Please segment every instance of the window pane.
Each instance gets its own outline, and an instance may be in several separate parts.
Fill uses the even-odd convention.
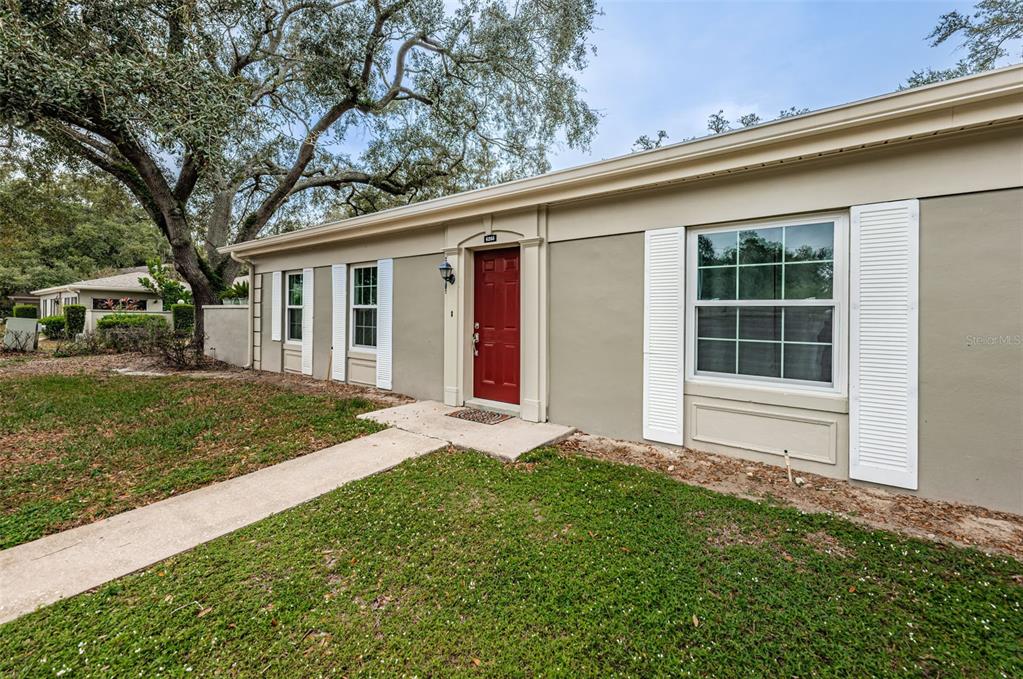
[[[785,340],[791,342],[817,342],[832,343],[832,330],[833,308],[829,307],[788,307],[785,311]]]
[[[737,309],[733,307],[697,307],[697,319],[698,323],[697,336],[703,338],[717,338],[734,339],[736,335],[736,317]]]
[[[781,341],[782,313],[782,307],[746,307],[739,310],[739,339]]]
[[[371,268],[369,267],[361,267],[355,269],[354,273],[355,277],[355,284],[358,286],[364,286],[369,284],[369,276]]]
[[[820,345],[790,344],[784,344],[785,356],[785,378],[807,380],[828,383],[832,383],[832,347]]]
[[[785,242],[785,258],[786,262],[797,261],[826,260],[834,259],[834,224],[829,222],[786,227]]]
[[[719,340],[701,340],[697,344],[697,370],[724,373],[735,373],[735,360],[736,342]]]
[[[739,264],[777,263],[782,261],[782,228],[773,228],[740,231],[739,241],[740,239]]]
[[[738,373],[745,375],[772,377],[780,377],[781,343],[759,342],[744,342],[740,341],[738,349]]]
[[[734,300],[736,296],[735,279],[736,269],[729,267],[719,268],[699,269],[699,300]]]
[[[292,308],[288,310],[288,338],[294,340],[302,340],[302,308]]]
[[[825,263],[785,264],[785,299],[831,299],[833,294],[832,290],[833,266],[832,262]]]
[[[739,267],[739,288],[738,293],[739,299],[781,299],[781,293],[782,265],[775,265],[753,266]]]
[[[376,305],[377,301],[376,296],[377,267],[363,267],[355,269],[354,298],[354,304],[361,305]]]
[[[737,231],[702,234],[698,236],[698,266],[723,265],[735,265],[736,259]]]
[[[288,276],[288,306],[302,306],[302,274],[293,274]]]
[[[376,347],[377,343],[376,336],[376,319],[377,313],[376,309],[354,309],[354,344],[357,346],[372,347]]]

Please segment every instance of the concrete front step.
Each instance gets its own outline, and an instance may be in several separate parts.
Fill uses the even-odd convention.
[[[524,453],[536,448],[558,442],[574,433],[575,428],[548,423],[534,423],[515,418],[491,425],[469,421],[447,416],[460,408],[447,406],[435,401],[421,401],[363,414],[358,417],[386,424],[413,433],[443,440],[457,447],[474,450],[507,460],[514,460]]]

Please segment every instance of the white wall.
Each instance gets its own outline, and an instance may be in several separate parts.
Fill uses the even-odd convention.
[[[248,361],[248,325],[249,305],[212,305],[204,307],[205,351],[206,355],[220,361],[245,368]]]

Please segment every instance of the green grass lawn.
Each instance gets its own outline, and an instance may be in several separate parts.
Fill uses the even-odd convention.
[[[355,419],[355,415],[374,408],[367,400],[300,394],[266,385],[224,379],[154,378],[83,375],[8,378],[0,381],[0,545],[1,549],[225,479],[379,429],[378,425]]]
[[[867,530],[844,521],[746,501],[683,485],[650,471],[546,451],[532,454],[533,464],[507,465],[474,453],[440,453],[410,461],[385,474],[365,479],[119,581],[21,618],[0,628],[0,675],[7,676],[182,676],[438,676],[838,676],[1023,677],[1023,589],[1017,581],[1023,566],[1012,560]]]

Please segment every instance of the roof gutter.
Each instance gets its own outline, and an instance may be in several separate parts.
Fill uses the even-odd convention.
[[[220,248],[220,253],[258,254],[308,246],[317,243],[411,229],[484,214],[643,188],[816,157],[830,153],[990,124],[994,121],[1023,118],[1023,65],[885,95],[740,130],[602,161],[366,215]],[[998,104],[1015,95],[1019,95],[1005,106]],[[993,102],[987,109],[982,102]]]

